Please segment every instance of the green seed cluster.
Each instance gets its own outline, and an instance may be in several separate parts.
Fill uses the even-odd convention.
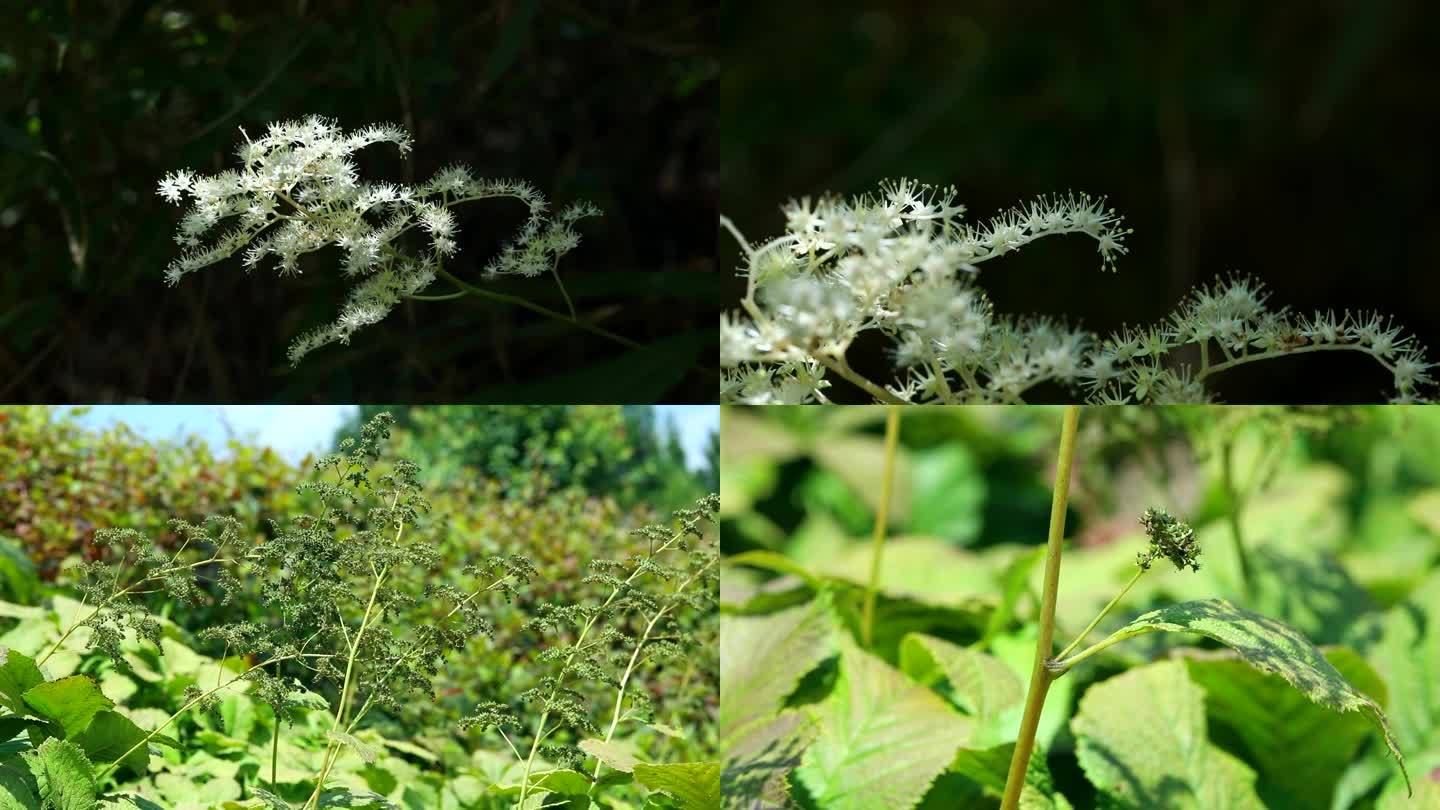
[[[1165,511],[1150,508],[1139,519],[1150,539],[1149,549],[1137,555],[1137,564],[1143,569],[1148,570],[1155,559],[1162,557],[1169,560],[1179,571],[1188,566],[1197,573],[1201,565],[1197,560],[1201,550],[1192,528],[1187,524],[1175,518]]]

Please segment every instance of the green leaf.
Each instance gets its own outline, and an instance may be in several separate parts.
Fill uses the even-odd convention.
[[[1261,672],[1234,658],[1207,658],[1186,660],[1191,679],[1206,692],[1205,704],[1212,728],[1224,728],[1244,744],[1245,761],[1256,769],[1260,777],[1259,792],[1268,806],[1329,807],[1338,779],[1371,731],[1367,720],[1357,713],[1336,713],[1309,700],[1278,677]],[[1383,694],[1383,683],[1365,661],[1347,647],[1329,651],[1326,657],[1349,682],[1360,684],[1378,694]]]
[[[106,710],[97,713],[82,733],[74,741],[88,756],[92,762],[110,763],[125,755],[120,764],[138,776],[146,775],[149,767],[149,751],[146,745],[135,746],[146,738],[146,733],[128,718],[114,711]]]
[[[97,683],[90,676],[74,675],[65,678],[40,684],[26,691],[23,696],[26,703],[42,715],[59,723],[66,739],[72,739],[86,728],[92,719],[98,712],[113,708],[114,704],[101,692]]]
[[[36,793],[37,786],[31,775],[7,763],[0,763],[0,810],[41,810],[41,805]]]
[[[325,736],[351,749],[367,764],[371,764],[375,762],[378,752],[375,746],[362,741],[350,734],[342,731],[328,730]]]
[[[816,805],[831,810],[905,810],[916,805],[971,733],[971,722],[951,709],[950,705],[928,689],[919,686],[881,660],[847,642],[842,645],[841,671],[833,693],[817,711],[821,727],[794,775],[809,792]]]
[[[559,769],[548,773],[533,781],[533,786],[561,795],[576,796],[583,796],[587,794],[591,786],[590,780],[584,775],[574,770],[566,769]]]
[[[920,683],[929,686],[944,678],[948,680],[954,697],[975,718],[976,730],[970,744],[979,747],[1001,742],[998,721],[1002,713],[1021,704],[1024,698],[1023,685],[1005,663],[989,655],[936,638],[920,634],[909,634],[902,642],[900,648],[900,664],[902,671]]]
[[[1015,743],[1009,743],[982,749],[961,749],[949,769],[953,773],[962,774],[996,797],[1003,797]],[[1027,766],[1026,778],[1019,801],[1020,810],[1072,810],[1069,802],[1055,787],[1044,750],[1037,746]]]
[[[38,795],[48,810],[93,810],[98,807],[96,783],[92,765],[81,750],[72,743],[52,737],[47,739],[36,749],[22,755],[36,781]]]
[[[579,742],[578,747],[612,769],[628,773],[633,772],[634,766],[640,762],[629,745],[624,744],[617,741],[608,741],[597,739],[586,739]]]
[[[1109,802],[1098,806],[1129,810],[1149,810],[1162,807],[1174,810],[1265,810],[1254,789],[1255,774],[1242,762],[1208,741],[1203,691],[1190,680],[1183,662],[1166,661],[1134,669],[1090,687],[1082,697],[1071,727],[1077,739],[1077,757],[1084,773]]]
[[[750,723],[767,721],[779,712],[785,699],[796,687],[804,675],[833,653],[829,593],[822,592],[808,604],[762,617],[721,617],[720,669],[723,688],[720,703],[719,720],[721,739],[729,738]]]
[[[763,808],[789,808],[792,804],[789,793],[789,775],[800,761],[816,730],[816,724],[808,711],[787,710],[767,723],[752,723],[740,734],[730,738],[725,748],[724,765],[722,774],[723,792],[728,807],[756,810]]]
[[[720,807],[720,762],[692,762],[651,765],[640,763],[635,766],[634,773],[637,782],[652,790],[662,791],[677,800],[683,810],[715,810]]]
[[[24,693],[38,685],[44,683],[44,679],[33,659],[15,650],[5,647],[0,647],[0,704],[13,713],[22,715],[31,713],[29,707],[24,700]]]
[[[1374,701],[1354,688],[1303,635],[1281,622],[1237,607],[1225,600],[1212,599],[1180,603],[1146,613],[1115,632],[1103,643],[1107,644],[1147,633],[1160,631],[1197,633],[1229,646],[1251,665],[1262,671],[1277,674],[1316,703],[1339,712],[1360,711],[1373,723],[1397,762],[1408,784],[1408,773],[1384,712]]]
[[[982,515],[986,492],[985,480],[971,450],[963,444],[947,444],[923,451],[912,451],[912,499],[907,531],[914,534],[941,537],[957,545],[968,546],[979,537],[983,523]]]

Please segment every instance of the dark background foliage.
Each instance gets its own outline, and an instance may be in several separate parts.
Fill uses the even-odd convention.
[[[1105,195],[1135,229],[1117,275],[1101,274],[1092,242],[1047,240],[986,270],[981,279],[1001,312],[1063,315],[1101,333],[1162,318],[1191,287],[1232,271],[1259,277],[1275,291],[1275,302],[1299,310],[1373,308],[1392,314],[1433,347],[1440,343],[1440,282],[1431,270],[1440,256],[1435,92],[1431,84],[1436,5],[1412,0],[1295,3],[852,3],[801,16],[788,4],[729,2],[721,19],[721,168],[726,182],[720,205],[752,240],[773,236],[784,226],[777,207],[792,196],[869,192],[883,178],[908,176],[939,185],[955,184],[974,218],[983,218],[1037,194],[1074,189]],[[1230,402],[1374,401],[1390,387],[1386,373],[1367,358],[1346,353],[1257,364],[1222,375],[1217,393]],[[850,354],[857,371],[883,377],[879,341],[861,341]],[[723,238],[718,261],[727,272],[740,262],[733,240]],[[744,294],[739,279],[727,281],[727,302]]]
[[[103,3],[15,2],[0,6],[0,331],[0,401],[713,401],[714,377],[693,367],[714,364],[715,85],[715,8],[706,3],[410,2],[331,0],[273,2],[115,0]],[[336,269],[333,251],[319,253],[292,279],[261,271],[247,275],[233,259],[166,289],[161,272],[178,250],[171,240],[180,212],[155,195],[156,181],[168,171],[187,167],[212,173],[232,164],[238,126],[262,132],[267,123],[312,114],[335,117],[346,129],[391,120],[412,131],[416,148],[407,160],[378,147],[360,155],[362,178],[420,181],[450,162],[468,163],[480,175],[529,178],[556,206],[586,198],[604,208],[605,217],[582,224],[583,243],[561,266],[580,315],[647,345],[634,352],[521,310],[473,300],[407,304],[345,346],[316,353],[291,372],[283,352],[294,335],[332,319],[348,286]],[[524,212],[501,201],[458,207],[462,240],[457,273],[471,282],[496,246],[517,228]],[[496,282],[492,288],[564,310],[552,279]]]

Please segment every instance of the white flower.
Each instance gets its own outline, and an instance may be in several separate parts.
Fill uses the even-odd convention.
[[[181,170],[171,173],[161,180],[159,184],[159,194],[170,202],[181,202],[183,193],[191,188],[193,177],[188,171]]]

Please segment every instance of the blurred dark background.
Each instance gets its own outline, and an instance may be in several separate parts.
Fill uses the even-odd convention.
[[[1440,226],[1434,32],[1440,28],[1440,6],[1416,0],[1320,0],[1304,3],[932,3],[911,1],[831,5],[824,13],[799,14],[788,4],[727,2],[721,18],[721,207],[751,240],[772,237],[784,227],[778,206],[794,196],[869,192],[884,178],[908,176],[939,185],[956,184],[972,218],[982,219],[1038,194],[1071,189],[1106,195],[1135,231],[1117,274],[1101,274],[1093,242],[1072,238],[1047,239],[987,267],[980,278],[1001,312],[1063,315],[1103,334],[1129,324],[1158,322],[1192,287],[1233,271],[1258,277],[1274,291],[1272,303],[1297,309],[1377,309],[1393,315],[1429,346],[1440,347]],[[1313,354],[1245,366],[1218,376],[1215,391],[1228,402],[1373,402],[1392,391],[1389,375],[1368,357],[1347,352]],[[889,379],[881,338],[854,345],[850,364],[873,379]],[[718,251],[730,303],[743,296],[738,247],[725,235]],[[841,382],[840,402],[858,392]]]
[[[715,119],[717,10],[707,2],[476,2],[332,0],[269,2],[111,0],[104,2],[5,2],[0,14],[0,401],[577,402],[714,401],[715,391]],[[417,182],[452,161],[470,164],[480,175],[530,179],[557,207],[585,198],[604,208],[604,218],[582,222],[583,243],[560,267],[581,316],[646,345],[632,351],[519,309],[470,300],[405,304],[378,325],[358,331],[350,346],[327,346],[290,371],[284,352],[295,335],[333,319],[349,286],[339,271],[337,250],[311,255],[300,277],[281,278],[270,269],[246,275],[235,258],[166,287],[161,273],[178,250],[171,240],[182,211],[156,196],[156,182],[168,171],[187,167],[211,173],[232,166],[239,125],[254,134],[271,122],[313,114],[335,117],[346,130],[390,120],[412,131],[416,146],[408,160],[381,146],[360,153],[362,179]],[[462,235],[457,274],[475,283],[486,260],[524,219],[518,204],[482,200],[455,208]],[[490,287],[564,311],[552,278],[495,281]]]

